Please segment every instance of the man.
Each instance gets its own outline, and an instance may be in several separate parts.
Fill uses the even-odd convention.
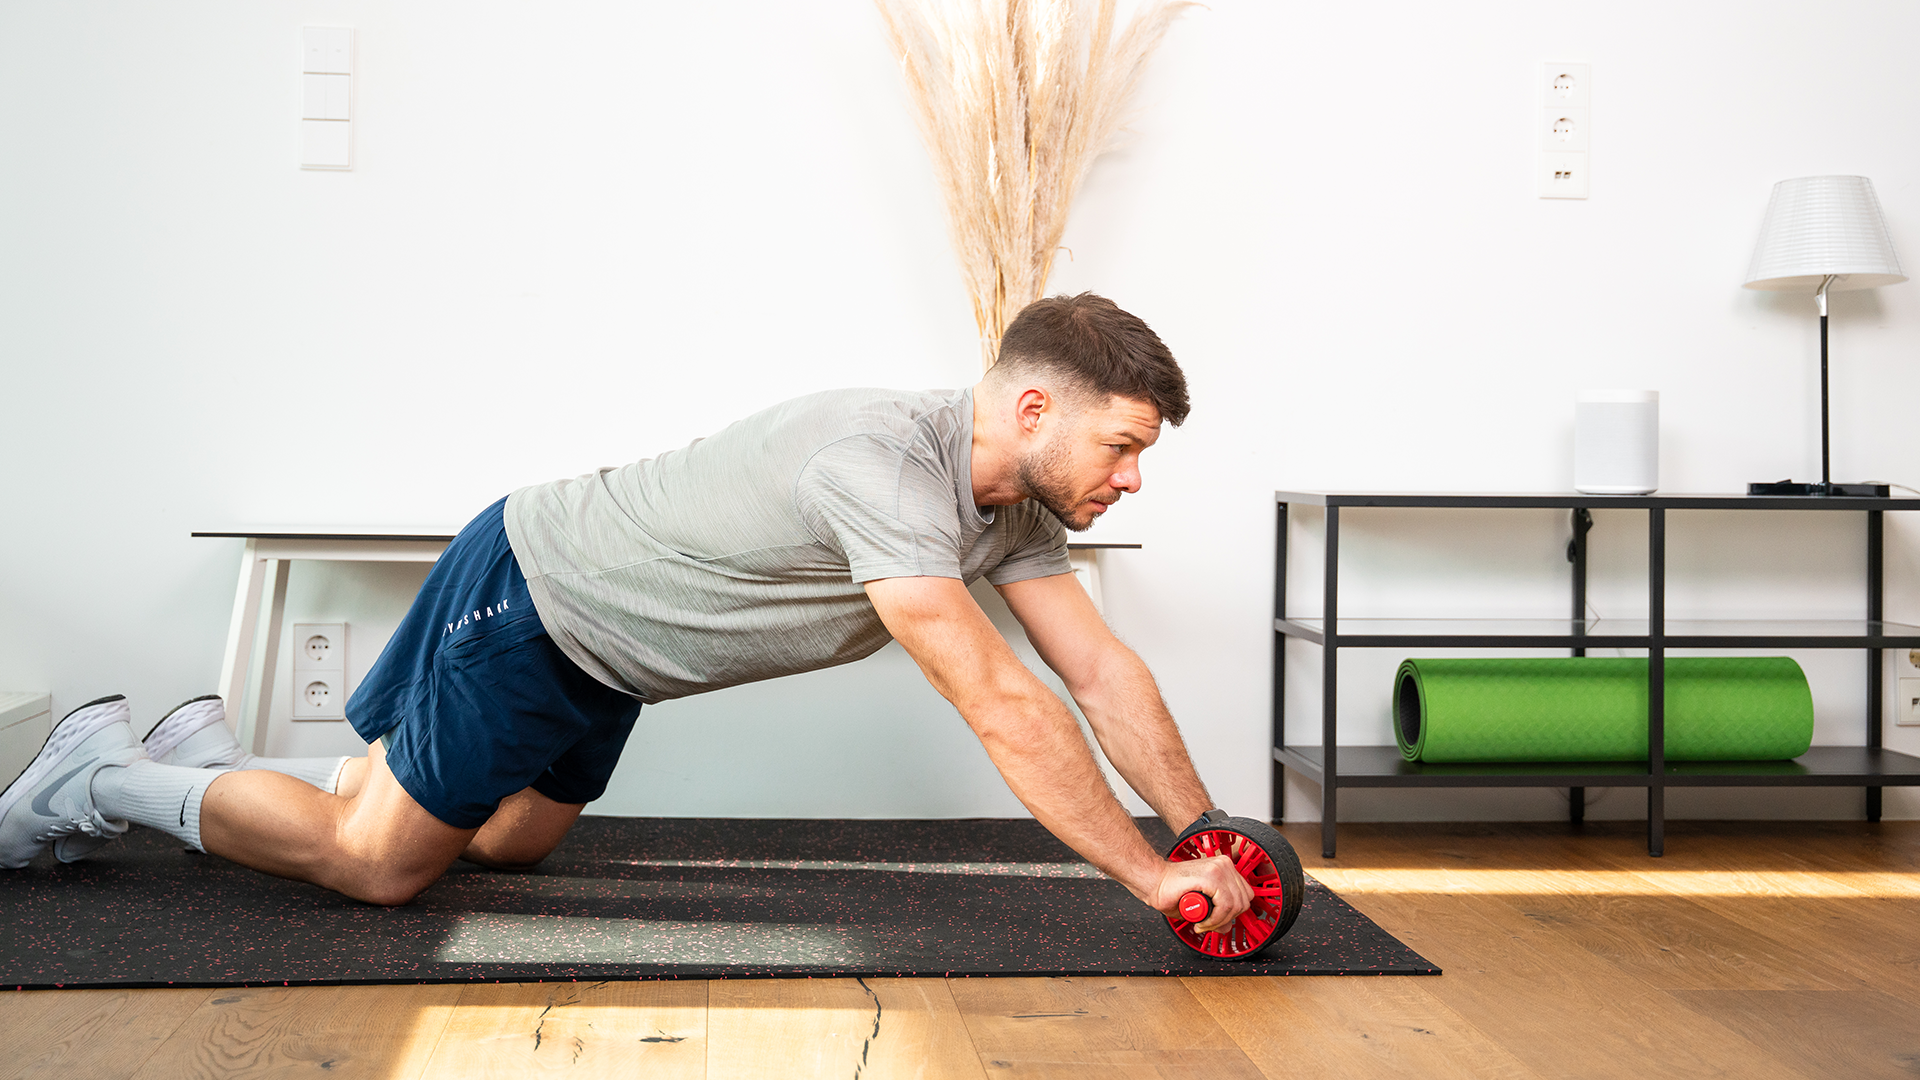
[[[1082,530],[1140,483],[1139,455],[1189,412],[1184,375],[1153,330],[1106,299],[1088,293],[1030,304],[1005,332],[998,362],[976,387],[958,392],[830,391],[781,404],[659,458],[519,491],[486,510],[452,542],[346,712],[370,748],[366,759],[279,761],[242,756],[214,698],[186,703],[137,742],[120,697],[93,702],[63,719],[34,763],[0,798],[0,865],[18,868],[50,844],[60,860],[80,859],[137,821],[239,863],[378,904],[406,904],[460,858],[495,868],[531,867],[547,855],[606,783],[642,704],[857,660],[897,639],[975,732],[1014,793],[1046,828],[1157,911],[1170,914],[1189,889],[1215,900],[1203,930],[1224,929],[1251,903],[1251,891],[1225,858],[1170,863],[1150,848],[1107,786],[1071,712],[1020,662],[966,589],[983,575],[998,589],[1046,663],[1062,677],[1114,767],[1177,830],[1213,807],[1149,672],[1107,629],[1066,563],[1066,530]]]

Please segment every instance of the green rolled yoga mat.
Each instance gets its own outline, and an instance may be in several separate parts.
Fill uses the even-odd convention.
[[[1394,709],[1396,741],[1406,760],[1425,762],[1564,762],[1645,761],[1647,754],[1647,662],[1645,658],[1563,658],[1407,659],[1395,674]],[[1738,761],[1791,759],[1810,747],[1814,717],[1809,686],[1799,664],[1787,657],[1684,657],[1665,660],[1665,757],[1671,761]]]

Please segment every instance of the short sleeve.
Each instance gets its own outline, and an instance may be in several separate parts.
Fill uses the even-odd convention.
[[[1020,581],[1069,573],[1072,569],[1069,559],[1067,531],[1057,519],[1030,500],[1001,510],[995,524],[1007,530],[1003,540],[1007,554],[986,575],[991,585],[1000,586]]]
[[[883,434],[858,434],[836,441],[815,454],[798,476],[795,503],[802,520],[815,539],[845,556],[855,585],[884,578],[922,576],[960,578],[960,526],[952,482],[929,456],[915,445]]]

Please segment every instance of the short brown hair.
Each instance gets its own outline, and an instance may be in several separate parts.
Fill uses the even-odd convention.
[[[1101,296],[1088,292],[1073,296],[1056,296],[1035,301],[1020,311],[1002,337],[998,357],[989,375],[997,380],[1045,374],[1062,380],[1068,389],[1105,401],[1113,396],[1150,403],[1168,423],[1177,427],[1186,419],[1190,408],[1185,377],[1170,351],[1145,322]]]

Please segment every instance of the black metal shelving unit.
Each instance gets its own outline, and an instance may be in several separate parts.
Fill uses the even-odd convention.
[[[1880,820],[1882,787],[1920,785],[1920,757],[1883,749],[1882,649],[1920,647],[1920,627],[1883,621],[1884,512],[1920,510],[1920,498],[1661,495],[1347,493],[1276,491],[1277,516],[1272,687],[1273,819],[1284,820],[1284,767],[1320,785],[1323,856],[1335,857],[1338,791],[1347,787],[1568,787],[1570,820],[1582,820],[1586,786],[1646,788],[1649,854],[1663,854],[1666,788],[1711,786],[1836,786],[1865,788],[1867,820]],[[1648,650],[1648,758],[1645,762],[1440,765],[1406,762],[1394,746],[1341,746],[1338,741],[1337,666],[1341,648],[1566,648],[1581,656],[1589,646]],[[1572,513],[1572,609],[1570,619],[1342,619],[1338,615],[1339,513],[1347,507],[1565,509]],[[1866,655],[1866,723],[1863,746],[1816,746],[1799,758],[1783,762],[1669,763],[1664,760],[1664,656],[1674,647],[1719,649],[1860,648]],[[1849,512],[1864,513],[1867,571],[1864,620],[1668,620],[1665,615],[1666,511],[1693,509],[1732,511]],[[1599,621],[1585,617],[1586,542],[1594,508],[1645,510],[1647,517],[1649,618]],[[1288,515],[1292,503],[1322,507],[1325,512],[1322,617],[1304,619],[1287,615]],[[1304,747],[1287,742],[1284,694],[1288,637],[1322,646],[1321,745]]]

